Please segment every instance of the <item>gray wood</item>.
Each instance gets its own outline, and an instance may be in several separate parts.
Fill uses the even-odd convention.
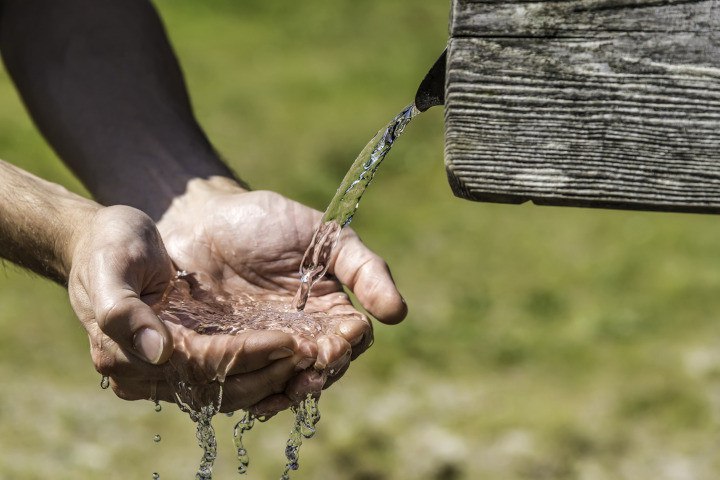
[[[720,213],[720,1],[604,0],[547,2],[454,0],[446,80],[446,164],[450,183],[456,195],[475,200],[519,203],[529,200],[541,204],[568,205]]]

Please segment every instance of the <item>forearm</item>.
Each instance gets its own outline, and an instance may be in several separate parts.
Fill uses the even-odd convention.
[[[62,159],[78,176],[97,200],[104,204],[124,203],[142,209],[157,220],[174,198],[183,193],[189,180],[215,176],[232,177],[232,172],[218,157],[194,117],[180,68],[156,12],[147,0],[6,0],[0,27],[0,45],[5,63],[37,125]]]
[[[66,284],[72,258],[72,251],[78,229],[88,221],[100,207],[96,203],[73,194],[62,187],[45,181],[0,160],[0,256],[62,284]]]

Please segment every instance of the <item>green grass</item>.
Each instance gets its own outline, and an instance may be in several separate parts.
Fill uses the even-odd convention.
[[[323,419],[317,436],[303,447],[298,478],[371,479],[715,479],[720,471],[717,449],[720,438],[720,225],[717,217],[468,203],[451,197],[442,160],[442,110],[436,109],[417,118],[385,162],[352,225],[369,245],[387,259],[411,309],[406,323],[396,327],[376,326],[376,344],[322,400]],[[373,133],[409,102],[419,82],[444,46],[449,6],[444,2],[379,1],[292,2],[163,0],[158,3],[185,70],[199,119],[230,164],[256,188],[273,189],[322,210],[350,163]],[[0,477],[9,479],[146,478],[155,470],[164,478],[191,478],[199,455],[190,421],[169,406],[157,415],[148,402],[127,403],[99,389],[83,333],[61,289],[6,265],[0,276]],[[0,156],[46,178],[83,192],[33,129],[6,76],[0,76]],[[248,434],[252,463],[249,478],[271,478],[279,473],[290,418],[285,414]],[[219,417],[220,453],[217,478],[234,478],[229,419]],[[164,436],[160,445],[152,442],[154,432]]]

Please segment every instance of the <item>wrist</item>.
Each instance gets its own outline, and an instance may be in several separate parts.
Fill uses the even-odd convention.
[[[95,216],[103,207],[95,202],[69,193],[58,201],[61,207],[62,217],[61,221],[64,226],[65,234],[58,237],[58,243],[56,249],[61,271],[66,279],[68,278],[71,270],[76,253],[82,246],[84,236],[89,231],[89,227],[93,222]]]
[[[193,217],[193,212],[201,207],[210,200],[219,196],[232,195],[246,193],[250,190],[238,181],[232,178],[223,176],[212,176],[208,178],[193,178],[187,182],[185,190],[181,195],[176,196],[170,201],[168,206],[160,218],[157,223],[159,230],[162,232],[168,224],[175,223],[176,219],[182,217]]]
[[[100,206],[93,202],[70,192],[62,186],[46,181],[5,162],[0,161],[0,256],[57,282],[63,284],[67,281],[78,236],[82,231],[86,230],[89,219]]]
[[[208,198],[220,194],[229,194],[246,193],[250,189],[240,181],[230,177],[222,176],[212,176],[207,178],[194,178],[188,181],[185,194],[187,198],[196,199]]]

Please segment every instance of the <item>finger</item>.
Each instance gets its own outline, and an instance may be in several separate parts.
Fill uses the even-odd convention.
[[[103,225],[99,235],[92,238],[88,263],[79,267],[84,273],[80,275],[82,285],[87,293],[94,319],[100,329],[123,349],[141,359],[153,364],[163,364],[172,353],[172,339],[162,323],[140,296],[156,297],[173,276],[172,265],[153,222],[150,218],[138,211],[128,207],[114,206],[101,210],[96,220]]]
[[[173,403],[177,403],[176,388],[170,384],[165,380],[154,381],[121,379],[110,377],[110,385],[114,393],[121,399],[130,401],[143,400],[147,400],[155,402],[162,401]],[[186,398],[180,397],[180,401],[184,402],[187,405],[197,408],[204,404],[213,402],[217,395],[216,385],[201,385],[192,387],[192,398]],[[222,408],[223,411],[230,411],[229,409]],[[224,398],[223,403],[220,407],[224,407]]]
[[[95,315],[98,325],[103,332],[125,350],[131,352],[143,360],[153,364],[162,364],[168,360],[173,350],[173,340],[164,323],[158,318],[150,307],[142,301],[134,291],[122,286],[114,285],[112,281],[99,282],[94,296]]]
[[[321,392],[326,379],[326,375],[313,369],[309,369],[301,372],[289,382],[285,390],[285,394],[289,397],[294,405],[304,400],[309,395],[319,398]]]
[[[233,336],[233,341],[229,348],[235,351],[232,359],[229,363],[228,375],[234,375],[253,371],[267,366],[272,362],[297,355],[306,364],[314,360],[317,356],[317,346],[310,340],[279,331],[269,330],[265,331],[253,331]]]
[[[407,313],[407,305],[397,289],[387,265],[381,258],[367,248],[354,232],[350,230],[341,239],[335,259],[331,270],[338,279],[352,290],[365,309],[381,322],[388,324],[398,323],[404,319]]]
[[[204,335],[171,322],[166,324],[173,336],[177,360],[181,363],[194,365],[198,373],[202,372],[197,380],[202,383],[200,378],[210,381],[216,380],[223,381],[228,376],[243,374],[264,368],[276,361],[297,355],[309,359],[310,365],[315,361],[317,349],[314,343],[301,337],[278,331],[248,331],[235,335]]]
[[[266,368],[245,374],[228,377],[224,385],[223,398],[223,411],[233,411],[246,408],[259,402],[267,397],[283,392],[288,382],[296,374],[297,361],[294,357],[289,359],[278,360]]]
[[[129,353],[118,347],[114,341],[102,333],[97,334],[89,337],[91,345],[91,356],[96,370],[102,375],[114,378],[132,379],[139,380],[161,380],[165,378],[163,367],[150,364],[134,355]]]
[[[336,371],[331,375],[329,374],[323,386],[323,389],[327,389],[341,378],[346,372],[350,368],[350,363],[347,364],[337,371]]]
[[[337,327],[338,333],[350,343],[352,347],[352,353],[351,360],[355,359],[367,350],[373,344],[374,338],[372,325],[366,318],[349,320],[344,322]]]
[[[157,381],[139,380],[122,378],[110,377],[110,386],[113,392],[121,399],[131,401],[147,399],[152,400],[174,402],[174,395],[169,385],[163,380]]]
[[[364,317],[360,318],[356,317],[345,320],[338,324],[335,330],[335,333],[343,337],[354,348],[368,342],[368,338],[372,339],[373,335],[372,326],[370,322]]]
[[[249,373],[228,377],[223,384],[223,398],[221,408],[224,412],[245,409],[283,392],[287,384],[300,369],[297,363],[302,360],[298,357],[292,357],[276,361],[268,367]],[[164,380],[156,381],[110,378],[111,386],[118,397],[127,400],[149,399],[176,402],[175,392],[177,388]],[[209,383],[193,384],[191,389],[194,398],[189,400],[182,398],[179,399],[193,405],[197,398],[202,398],[204,389],[212,388]]]
[[[338,370],[346,364],[350,362],[352,347],[348,341],[337,335],[323,335],[317,338],[318,352],[318,356],[314,368],[318,370]]]
[[[315,363],[317,355],[317,347],[313,341],[300,337],[276,331],[249,331],[236,335],[203,335],[173,323],[167,323],[168,327],[172,332],[175,343],[175,349],[171,361],[174,369],[178,371],[180,376],[192,384],[206,384],[214,381],[225,382],[237,378],[249,378],[248,384],[252,389],[256,383],[249,374],[253,372],[267,372],[268,368],[276,363],[288,360],[299,370],[307,368]]]
[[[276,394],[266,398],[254,405],[248,407],[248,411],[255,416],[261,416],[270,417],[292,406],[291,400],[285,394]]]

